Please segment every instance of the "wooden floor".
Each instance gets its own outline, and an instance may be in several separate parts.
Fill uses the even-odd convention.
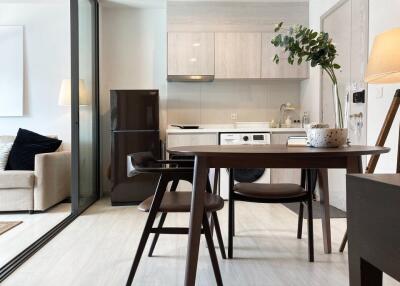
[[[71,212],[71,203],[61,203],[47,211],[42,213],[28,214],[27,212],[21,213],[0,213],[0,221],[22,221],[22,223],[1,235],[0,236],[0,267],[1,267],[48,231],[68,216]]]
[[[225,285],[282,285],[333,286],[348,285],[347,251],[343,254],[338,253],[339,244],[345,229],[345,219],[332,219],[333,247],[334,253],[330,255],[323,254],[320,220],[315,220],[315,263],[309,263],[307,259],[307,237],[305,232],[302,240],[296,240],[297,216],[282,205],[237,203],[237,235],[234,240],[234,260],[220,260],[220,267]],[[138,211],[133,207],[110,207],[108,198],[98,202],[41,250],[4,282],[3,286],[52,285],[93,285],[100,286],[125,285],[136,247],[147,215]],[[143,257],[133,285],[183,285],[187,236],[162,235],[156,248],[154,258]],[[201,248],[197,280],[197,285],[215,285],[213,273],[203,237]],[[188,221],[188,215],[170,214],[167,218],[167,224],[185,226]],[[227,206],[219,214],[225,241],[227,233]]]

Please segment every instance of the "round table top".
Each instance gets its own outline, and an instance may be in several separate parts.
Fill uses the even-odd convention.
[[[355,145],[351,146],[344,146],[336,148],[328,148],[298,147],[287,146],[286,144],[269,144],[267,145],[208,145],[188,146],[184,146],[168,148],[168,152],[172,154],[199,156],[224,156],[247,155],[265,155],[288,156],[305,155],[310,156],[333,157],[342,156],[346,157],[355,156],[379,154],[388,153],[391,149],[386,147],[368,146]]]

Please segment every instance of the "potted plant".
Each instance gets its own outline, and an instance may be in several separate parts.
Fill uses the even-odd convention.
[[[274,46],[282,48],[288,55],[287,59],[288,63],[292,65],[296,63],[299,65],[303,62],[310,62],[311,67],[320,66],[325,73],[329,76],[332,82],[335,112],[335,128],[327,130],[323,130],[311,131],[309,135],[309,139],[312,146],[319,147],[331,147],[340,146],[347,142],[347,130],[344,126],[344,119],[342,106],[338,90],[338,83],[335,70],[340,69],[340,65],[335,62],[337,54],[337,50],[327,32],[316,32],[309,28],[299,25],[292,26],[283,30],[283,21],[274,28],[276,33],[281,32],[274,37],[271,42]],[[272,61],[279,65],[280,58],[276,53]],[[318,130],[323,128],[314,128]]]

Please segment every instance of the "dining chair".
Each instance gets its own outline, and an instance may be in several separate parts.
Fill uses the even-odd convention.
[[[160,234],[188,234],[190,228],[178,227],[163,227],[167,213],[186,213],[190,212],[191,206],[191,192],[176,191],[180,181],[187,181],[193,184],[193,172],[194,160],[156,160],[150,152],[142,152],[129,155],[131,159],[132,169],[128,176],[135,176],[142,173],[155,173],[160,175],[157,187],[154,195],[143,201],[138,207],[139,211],[148,212],[148,216],[130,272],[126,285],[131,285],[137,269],[147,241],[151,232],[155,234],[148,255],[152,256]],[[217,285],[223,285],[210,227],[210,223],[208,217],[208,213],[212,218],[222,258],[226,257],[217,211],[222,209],[224,205],[223,199],[219,196],[212,193],[210,181],[208,181],[205,195],[204,208],[204,212],[202,224],[202,232],[205,236],[208,249]],[[157,228],[153,226],[156,216],[160,211],[161,215]],[[172,182],[169,192],[167,191],[169,182]]]
[[[303,219],[304,206],[307,206],[308,214],[308,236],[309,258],[310,263],[314,261],[313,225],[313,213],[312,209],[313,195],[313,183],[314,185],[312,174],[313,170],[301,170],[301,185],[293,184],[283,184],[241,183],[234,184],[234,169],[229,169],[229,216],[228,243],[228,257],[233,258],[233,237],[235,234],[235,201],[241,201],[259,203],[294,203],[299,202],[300,206],[298,220],[298,225],[297,238],[301,239],[302,235]]]

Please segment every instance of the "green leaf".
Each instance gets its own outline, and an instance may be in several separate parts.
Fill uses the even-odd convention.
[[[303,59],[300,57],[297,62],[298,66],[299,65],[302,63]]]
[[[342,67],[340,65],[335,63],[334,65],[333,63],[333,68],[335,69],[339,69]]]
[[[276,26],[274,30],[274,32],[278,32],[281,28],[283,24],[283,22],[281,22],[277,25]]]

